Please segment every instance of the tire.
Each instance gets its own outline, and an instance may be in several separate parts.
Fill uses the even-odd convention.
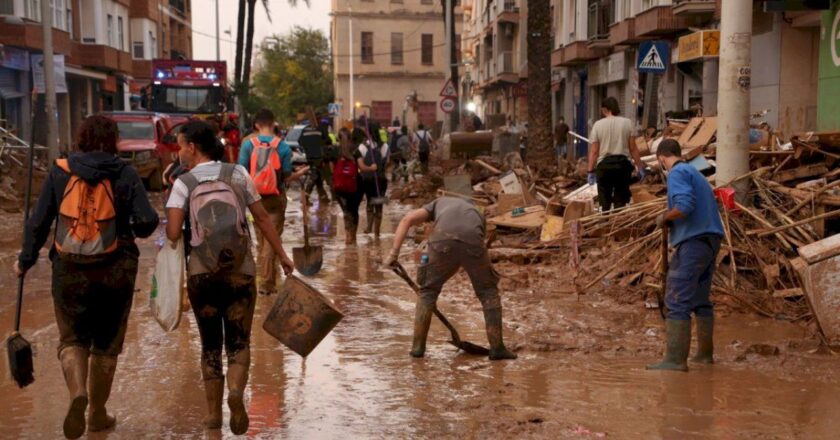
[[[147,180],[148,189],[152,192],[159,192],[163,190],[163,182],[162,171],[160,167],[158,167],[151,173]]]

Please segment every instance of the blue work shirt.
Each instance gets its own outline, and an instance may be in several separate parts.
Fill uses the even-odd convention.
[[[290,147],[283,139],[278,146],[278,153],[281,161],[282,173],[284,177],[291,175],[293,171],[292,164],[292,152]],[[242,143],[239,154],[238,163],[250,172],[251,157],[254,147],[251,139],[247,139]],[[260,142],[270,143],[274,139],[274,135],[259,135],[257,137]],[[285,187],[284,182],[279,182],[283,188]]]
[[[668,209],[676,208],[685,216],[672,222],[670,230],[670,244],[675,246],[689,239],[704,235],[724,235],[723,227],[716,200],[710,185],[703,175],[692,166],[684,162],[678,162],[668,174],[667,181]]]

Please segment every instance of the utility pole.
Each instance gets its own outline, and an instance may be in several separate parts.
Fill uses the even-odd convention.
[[[752,2],[737,0],[722,0],[721,45],[719,64],[717,151],[717,165],[716,186],[731,185],[735,188],[739,198],[743,200],[749,188],[748,181],[731,182],[735,179],[749,173],[749,138],[751,63]]]
[[[46,133],[46,146],[48,149],[48,157],[50,164],[59,157],[59,152],[57,138],[58,129],[56,115],[56,90],[54,64],[54,55],[52,33],[52,14],[50,2],[46,0],[41,0],[41,15],[43,39],[43,69],[44,75],[45,109],[47,122]]]
[[[215,21],[216,27],[216,61],[220,61],[220,27],[219,0],[215,0],[215,4],[216,22]]]
[[[449,60],[446,64],[445,74],[451,80],[456,92],[455,103],[455,108],[449,115],[449,131],[453,132],[458,129],[460,122],[460,116],[461,108],[458,93],[459,86],[457,54],[455,40],[454,0],[445,0],[444,9],[445,7],[445,54],[444,59]]]
[[[352,15],[352,8],[348,5],[348,27],[349,31],[348,42],[348,51],[349,73],[349,96],[350,100],[349,105],[352,109],[353,121],[355,125],[355,109],[356,104],[354,94],[354,75],[353,38]]]

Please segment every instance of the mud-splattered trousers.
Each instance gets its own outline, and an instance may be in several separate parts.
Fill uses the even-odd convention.
[[[418,283],[420,287],[421,300],[428,305],[433,305],[436,301],[444,284],[462,268],[466,271],[471,281],[476,295],[482,304],[484,310],[490,310],[502,307],[498,290],[499,276],[492,266],[487,249],[482,245],[471,245],[455,240],[444,240],[428,244],[429,263],[418,267]]]
[[[132,303],[137,272],[139,250],[132,244],[118,249],[113,254],[101,262],[91,263],[75,263],[64,259],[56,254],[52,255],[52,292],[56,321],[60,336],[59,353],[68,346],[78,346],[90,351],[93,355],[116,356],[121,353]]]
[[[276,286],[279,258],[258,228],[256,230],[258,260],[257,258],[258,272],[260,279],[260,290],[265,290],[269,291],[274,290]],[[267,211],[272,224],[277,232],[278,236],[282,236],[284,230],[285,216],[287,205],[287,198],[285,194],[275,196],[263,196],[262,201],[263,205]]]
[[[699,317],[713,317],[713,306],[710,300],[710,292],[716,264],[716,257],[721,247],[721,237],[714,235],[703,235],[685,240],[678,245],[671,259],[667,280],[667,290],[665,300],[668,312],[667,317],[674,320],[690,320],[693,312]]]
[[[254,277],[242,274],[199,274],[188,277],[188,292],[199,329],[202,346],[202,377],[206,380],[223,378],[222,361],[222,351],[223,345],[230,364],[238,352],[249,347],[252,324],[256,300],[256,289]]]

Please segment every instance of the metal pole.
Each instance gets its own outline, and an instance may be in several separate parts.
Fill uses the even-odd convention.
[[[219,0],[215,0],[216,24],[216,61],[220,61],[220,21],[219,4]]]
[[[740,199],[744,197],[749,187],[748,181],[732,183],[732,180],[749,172],[749,140],[751,60],[752,3],[739,0],[722,0],[722,7],[720,64],[718,93],[717,166],[716,185],[720,186],[732,184]]]
[[[45,96],[45,111],[47,119],[46,134],[46,142],[48,150],[48,158],[50,163],[59,157],[57,137],[56,92],[52,30],[52,13],[49,0],[41,0],[41,12],[42,30],[44,43],[43,55],[44,57],[43,64]]]
[[[451,68],[452,61],[451,56],[453,44],[452,27],[451,25],[453,21],[452,10],[452,0],[446,0],[444,5],[445,9],[444,13],[445,19],[445,37],[444,56],[445,64],[444,74],[447,79],[452,81]],[[458,128],[453,124],[454,119],[450,113],[448,122],[443,125],[448,127],[448,131],[452,132]],[[453,113],[458,112],[460,109],[456,106],[455,110],[453,110]],[[457,91],[457,85],[453,84],[456,88]]]
[[[349,78],[349,95],[350,101],[349,105],[353,108],[353,119],[355,124],[355,108],[354,85],[354,72],[353,39],[352,16],[352,9],[348,4],[348,27],[349,31],[348,44]]]

